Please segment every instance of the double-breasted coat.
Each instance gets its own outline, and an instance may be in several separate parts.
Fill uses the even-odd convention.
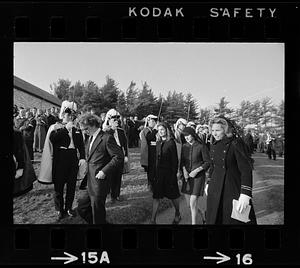
[[[198,196],[202,196],[204,191],[205,178],[205,172],[209,169],[210,163],[210,158],[208,150],[205,144],[203,144],[196,140],[192,145],[188,143],[183,144],[182,148],[181,157],[181,171],[184,166],[188,173],[201,166],[204,169],[196,175],[195,178],[189,178],[188,183],[183,179],[182,191],[183,193],[196,195]],[[189,186],[190,190],[187,189]]]
[[[208,189],[207,206],[207,224],[243,224],[241,222],[231,218],[232,208],[232,203],[233,199],[238,200],[241,193],[252,197],[252,167],[244,151],[242,144],[233,138],[224,137],[222,140],[214,142],[211,146],[211,158],[212,164],[209,173],[210,180]],[[247,224],[256,224],[256,219],[252,203],[250,199],[251,210],[249,216],[250,222]]]

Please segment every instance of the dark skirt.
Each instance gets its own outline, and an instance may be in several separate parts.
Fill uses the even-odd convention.
[[[25,144],[23,144],[24,148],[24,160],[25,166],[24,164],[23,174],[20,178],[16,179],[14,179],[14,184],[13,197],[16,197],[26,193],[31,190],[33,189],[33,183],[37,178],[30,158],[29,153]]]
[[[180,194],[176,175],[171,175],[171,174],[170,170],[166,169],[160,169],[159,172],[158,176],[156,176],[156,179],[152,182],[152,186],[153,198],[156,199],[161,199],[165,197],[172,200],[172,199],[176,199],[180,197]]]
[[[186,181],[183,177],[183,182],[181,191],[182,193],[190,195],[203,196],[204,192],[205,181],[205,177],[201,176],[199,177],[194,178],[190,178]]]

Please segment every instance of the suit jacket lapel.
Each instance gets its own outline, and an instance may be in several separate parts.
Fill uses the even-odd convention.
[[[97,147],[98,145],[102,140],[102,134],[103,133],[99,132],[95,140],[92,145],[92,147],[89,153],[88,160],[89,160],[91,156]],[[87,149],[89,150],[89,146]]]

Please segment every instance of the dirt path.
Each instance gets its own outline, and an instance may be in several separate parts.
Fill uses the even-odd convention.
[[[262,225],[266,224],[270,225],[275,224],[283,224],[284,214],[283,210],[284,206],[284,202],[283,195],[284,191],[283,170],[284,169],[283,162],[283,158],[278,158],[276,162],[268,159],[266,155],[257,153],[253,157],[255,161],[255,169],[253,172],[253,202],[258,224]],[[174,208],[170,208],[157,215],[157,224],[171,224],[174,218],[175,211]],[[180,204],[180,210],[182,218],[180,224],[191,224],[191,216],[184,197],[182,196]],[[201,197],[198,201],[198,207],[205,210],[206,204],[206,197]],[[198,212],[197,224],[203,224],[202,218]],[[266,173],[264,169],[268,169],[269,173]],[[149,221],[143,223],[149,225]]]

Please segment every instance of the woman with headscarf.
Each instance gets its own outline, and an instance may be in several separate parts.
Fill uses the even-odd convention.
[[[153,207],[151,220],[151,224],[156,224],[156,217],[159,204],[161,199],[165,197],[171,200],[173,205],[175,209],[175,216],[172,224],[178,224],[181,219],[179,208],[179,198],[180,196],[177,179],[178,163],[177,151],[175,143],[173,138],[168,127],[165,123],[159,123],[157,127],[158,133],[157,132],[156,153],[156,163],[155,178],[152,185],[153,195]]]
[[[211,155],[212,165],[210,169],[209,183],[205,190],[208,194],[207,201],[207,224],[242,224],[240,223],[256,224],[256,219],[251,199],[252,195],[252,165],[246,147],[242,139],[237,135],[237,131],[232,122],[223,118],[218,117],[211,120],[210,125],[215,142],[211,145]]]
[[[124,199],[120,197],[120,194],[122,175],[124,172],[124,165],[129,165],[128,154],[128,143],[127,138],[125,132],[121,127],[120,117],[120,113],[114,109],[110,109],[106,114],[104,122],[102,126],[103,131],[110,132],[114,137],[118,146],[122,149],[124,156],[124,163],[121,164],[118,169],[115,169],[114,174],[110,178],[110,184],[111,202],[114,203],[117,201],[121,201]],[[128,167],[127,170],[128,172]]]
[[[152,184],[154,180],[155,174],[155,165],[156,145],[157,123],[158,117],[154,115],[151,114],[147,116],[145,120],[145,124],[143,129],[140,133],[141,147],[141,157],[140,161],[141,165],[147,173],[148,186],[152,191]]]
[[[205,173],[208,169],[210,165],[210,159],[208,150],[205,144],[200,140],[196,134],[195,130],[191,127],[186,127],[182,132],[186,140],[186,144],[183,144],[181,158],[181,168],[184,178],[181,192],[185,194],[186,201],[191,210],[192,224],[196,224],[197,210],[197,205],[198,197],[203,195],[204,191],[205,179]],[[202,218],[204,217],[202,214]],[[205,221],[205,219],[202,220]]]

